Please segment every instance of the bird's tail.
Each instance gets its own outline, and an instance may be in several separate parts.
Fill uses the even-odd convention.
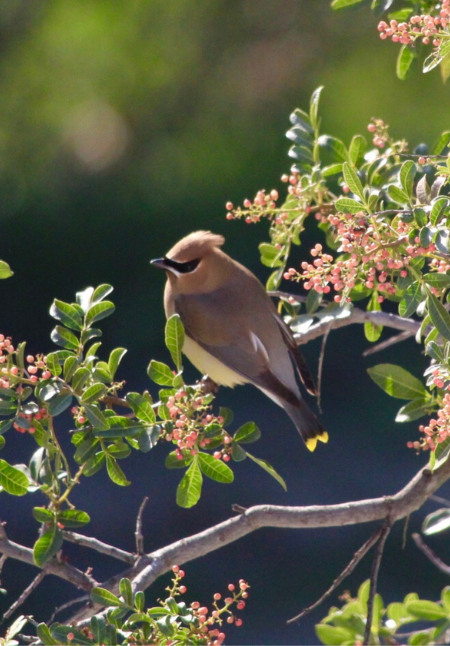
[[[314,452],[318,441],[326,443],[329,437],[327,432],[305,402],[301,401],[297,406],[285,401],[283,407],[292,420],[309,450]]]

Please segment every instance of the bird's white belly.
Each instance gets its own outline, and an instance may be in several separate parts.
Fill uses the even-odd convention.
[[[193,340],[186,336],[184,343],[183,351],[191,362],[202,374],[207,375],[217,384],[232,387],[236,385],[242,384],[248,381],[241,375],[225,365],[204,349]]]

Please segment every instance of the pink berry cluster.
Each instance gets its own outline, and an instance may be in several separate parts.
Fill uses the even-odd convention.
[[[246,223],[250,224],[259,222],[260,218],[271,214],[276,208],[276,203],[279,198],[279,194],[277,190],[273,188],[268,194],[264,189],[258,191],[253,201],[247,198],[243,202],[243,208],[239,207],[235,208],[233,203],[229,201],[225,206],[227,210],[226,218],[229,220],[244,218]]]
[[[411,16],[408,22],[399,22],[394,19],[389,22],[381,21],[378,25],[379,37],[384,40],[390,38],[393,42],[397,42],[406,45],[413,44],[418,38],[427,46],[431,41],[435,49],[439,47],[444,38],[448,38],[448,33],[441,31],[446,29],[450,21],[450,0],[443,0],[439,11],[439,15],[435,16],[427,14]]]
[[[419,425],[419,431],[424,434],[422,440],[407,443],[407,446],[416,450],[435,450],[437,445],[445,441],[450,436],[450,393],[446,393],[443,398],[442,406],[437,412],[436,418],[429,419],[428,425]],[[439,374],[435,380],[440,381]],[[442,386],[445,384],[442,381]]]
[[[242,618],[236,616],[231,607],[236,604],[236,610],[244,610],[248,596],[249,585],[245,580],[240,579],[238,585],[230,584],[228,586],[229,595],[223,598],[222,594],[218,592],[213,595],[213,609],[203,606],[197,600],[190,604],[193,614],[197,619],[200,627],[199,631],[201,636],[205,638],[205,646],[222,646],[226,636],[220,629],[224,622],[228,624],[233,624],[238,627],[243,624]],[[180,580],[184,578],[185,573],[177,564],[171,568],[175,575],[172,587],[166,588],[172,597],[185,593],[187,589],[185,585],[180,585]]]
[[[32,355],[28,355],[26,358],[28,365],[22,376],[20,373],[20,368],[12,363],[13,358],[16,353],[16,349],[13,344],[11,338],[0,333],[0,365],[5,364],[0,369],[0,387],[9,388],[18,383],[23,382],[32,384],[36,383],[42,379],[45,380],[51,378],[52,374],[46,367],[46,357],[39,354],[36,358]]]
[[[373,136],[373,140],[372,141],[373,145],[380,149],[384,148],[390,139],[388,131],[389,127],[382,119],[372,118],[370,123],[368,124],[367,129]]]
[[[39,421],[48,417],[48,412],[45,408],[41,408],[37,413],[30,414],[26,414],[21,412],[18,415],[18,417],[25,420],[30,424],[28,428],[24,428],[16,422],[13,423],[13,428],[20,433],[25,433],[34,434],[36,430],[33,424],[34,420]]]
[[[181,461],[185,456],[186,450],[192,455],[196,455],[200,448],[206,448],[213,440],[204,436],[212,424],[223,425],[224,417],[213,415],[210,411],[209,398],[204,396],[200,389],[193,395],[189,394],[185,389],[181,388],[167,399],[167,405],[173,425],[173,430],[164,434],[165,441],[173,441],[176,445],[176,456]],[[226,446],[231,442],[231,437],[223,430],[221,439]],[[227,451],[219,452],[215,457],[222,457],[227,462],[230,458]]]

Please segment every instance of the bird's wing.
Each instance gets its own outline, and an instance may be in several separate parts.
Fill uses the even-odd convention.
[[[309,394],[313,395],[317,395],[317,391],[315,383],[311,373],[301,353],[289,327],[288,327],[280,316],[274,315],[285,341],[288,347],[301,381]]]
[[[185,328],[186,334],[209,353],[230,368],[258,387],[295,405],[299,403],[298,396],[279,379],[271,369],[271,362],[265,345],[254,331],[236,326],[234,310],[225,306],[220,293],[183,296],[177,296],[174,303],[176,311],[180,316]],[[221,306],[216,307],[218,299]]]

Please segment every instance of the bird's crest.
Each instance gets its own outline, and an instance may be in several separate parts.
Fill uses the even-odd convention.
[[[167,257],[180,262],[184,262],[203,257],[216,247],[220,247],[224,244],[225,240],[223,236],[207,231],[196,231],[183,238],[171,248],[171,250],[167,253]]]

